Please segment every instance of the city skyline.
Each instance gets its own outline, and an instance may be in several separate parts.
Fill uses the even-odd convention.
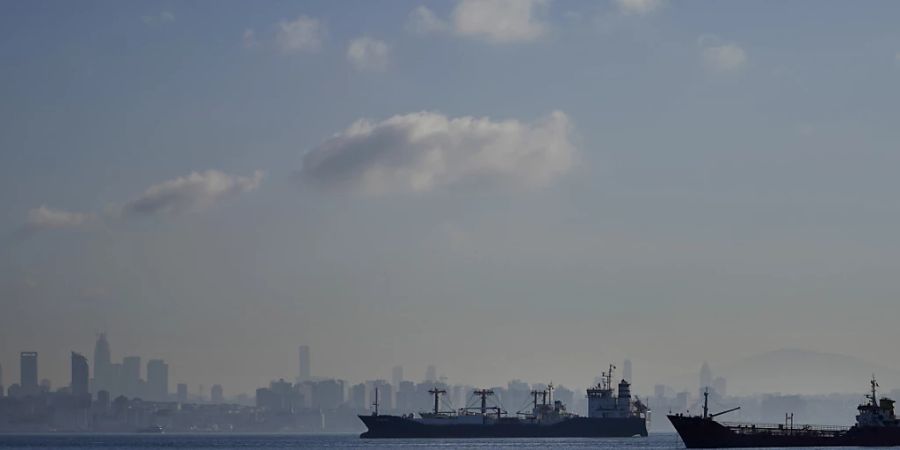
[[[140,365],[142,358],[136,355],[122,356],[120,364],[114,361],[106,333],[99,333],[95,342],[92,366],[81,352],[72,351],[66,379],[47,375],[39,370],[39,352],[23,351],[19,354],[19,382],[8,383],[0,394],[11,388],[21,395],[63,387],[76,394],[89,393],[95,397],[101,389],[113,398],[120,395],[152,401],[209,401],[216,396],[225,400],[223,384],[215,379],[170,382],[169,365],[162,359],[148,359],[145,366]],[[783,349],[747,357],[737,367],[755,366],[753,370],[737,369],[733,366],[719,365],[742,381],[774,375],[776,380],[786,381],[786,384],[773,384],[768,380],[749,386],[738,384],[734,392],[738,395],[755,395],[770,392],[811,395],[824,394],[850,394],[857,391],[860,377],[866,373],[879,373],[886,386],[896,383],[900,387],[900,370],[842,355],[812,352],[793,349]],[[249,400],[258,386],[277,381],[294,380],[298,383],[336,380],[343,384],[348,399],[353,397],[352,386],[362,382],[372,389],[372,382],[382,383],[393,393],[406,382],[437,385],[449,383],[474,387],[494,386],[508,382],[518,382],[522,377],[513,377],[506,381],[494,380],[484,383],[473,383],[465,379],[454,380],[438,373],[437,366],[430,364],[423,368],[420,377],[404,377],[404,365],[392,366],[389,375],[367,372],[344,376],[324,371],[317,375],[312,374],[311,351],[309,345],[300,345],[295,356],[299,369],[297,377],[278,375],[248,389],[231,385],[228,398]],[[726,377],[712,370],[705,360],[696,372],[700,383],[692,382],[689,372],[674,378],[661,378],[655,375],[638,372],[639,381],[634,381],[631,358],[625,358],[620,366],[615,364],[605,365],[592,377],[594,386],[601,381],[599,374],[611,368],[616,377],[636,385],[635,392],[659,396],[661,386],[665,386],[665,392],[676,391],[699,397],[707,389],[721,396],[731,393]],[[834,389],[809,388],[807,380],[829,365],[833,367],[831,376],[827,377]],[[788,360],[805,361],[800,367],[778,371]],[[586,378],[583,382],[556,385],[578,389],[592,386]],[[538,384],[553,382],[549,379],[529,381]],[[2,386],[3,366],[0,360],[0,386]],[[811,358],[831,360],[810,363]]]

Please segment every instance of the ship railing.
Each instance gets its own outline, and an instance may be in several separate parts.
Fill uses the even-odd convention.
[[[844,426],[822,425],[793,424],[793,426],[782,424],[777,424],[771,423],[767,424],[732,422],[721,422],[721,425],[738,434],[760,434],[783,435],[804,435],[833,436],[842,434],[848,431],[852,427]]]

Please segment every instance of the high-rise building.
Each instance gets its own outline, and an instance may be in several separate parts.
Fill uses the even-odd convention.
[[[629,382],[630,384],[632,381],[632,364],[630,360],[631,359],[625,359],[623,365],[623,378],[624,380]]]
[[[38,356],[37,352],[20,352],[20,385],[24,393],[29,394],[35,394],[38,390]]]
[[[110,390],[112,386],[112,380],[111,357],[110,348],[104,333],[100,333],[96,342],[93,357],[94,387],[94,391],[98,392],[101,390]]]
[[[340,380],[330,379],[315,382],[312,387],[312,408],[321,408],[327,410],[332,410],[337,408],[344,403],[344,383]]]
[[[350,388],[350,405],[355,411],[360,412],[368,409],[368,406],[366,398],[366,386],[363,382],[359,384],[355,385]]]
[[[182,403],[186,403],[188,399],[188,388],[187,384],[183,383],[179,383],[177,386],[177,400]]]
[[[153,359],[148,361],[147,366],[147,399],[153,401],[165,401],[168,397],[168,366],[162,359]]]
[[[301,345],[298,352],[299,360],[299,364],[298,381],[305,381],[310,380],[311,376],[310,355],[310,351],[309,346],[305,345]]]
[[[666,386],[662,384],[656,384],[654,387],[654,396],[658,399],[664,398],[665,396],[666,390]]]
[[[211,389],[211,396],[210,394],[211,403],[216,404],[220,404],[224,403],[223,387],[219,384],[214,384]]]
[[[121,363],[111,363],[109,367],[109,383],[107,391],[114,398],[122,394],[124,389],[122,382],[123,366]]]
[[[723,397],[727,395],[727,380],[723,377],[716,377],[713,381],[713,385],[712,389],[718,396]]]
[[[701,393],[708,388],[712,388],[713,378],[712,372],[707,362],[703,362],[699,375],[699,390]]]
[[[395,389],[399,387],[400,382],[404,381],[403,378],[403,367],[399,365],[392,368],[392,384]]]
[[[416,393],[416,387],[414,382],[405,380],[400,382],[397,387],[395,407],[397,410],[404,413],[412,411],[415,407]]]
[[[0,397],[1,399],[4,395],[5,390],[4,392],[3,376],[2,365],[0,365]]]
[[[89,367],[87,359],[84,356],[73,351],[71,354],[71,380],[70,387],[72,395],[89,395]]]
[[[121,387],[127,397],[139,397],[143,394],[139,390],[141,377],[141,358],[138,356],[123,357],[121,379]]]
[[[434,365],[428,365],[426,370],[425,381],[429,382],[433,382],[437,381],[436,368]]]

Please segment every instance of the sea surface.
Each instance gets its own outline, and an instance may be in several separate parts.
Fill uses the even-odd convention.
[[[88,434],[66,435],[58,434],[6,435],[0,434],[0,448],[21,449],[54,449],[59,448],[80,450],[99,449],[250,449],[412,449],[420,450],[437,449],[598,449],[680,449],[685,448],[676,434],[652,434],[646,438],[604,439],[494,439],[362,440],[356,435],[283,435],[261,434],[234,435],[218,434]]]
[[[413,449],[417,450],[440,449],[539,449],[547,448],[560,449],[671,449],[684,448],[676,434],[661,434],[643,438],[607,439],[391,439],[362,440],[356,434],[331,435],[299,435],[247,434],[243,435],[221,434],[62,434],[0,435],[0,448],[23,449],[117,449],[121,448],[158,449],[320,449]]]

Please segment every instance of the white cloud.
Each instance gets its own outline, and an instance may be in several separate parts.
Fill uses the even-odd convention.
[[[443,32],[449,30],[450,26],[447,22],[441,19],[431,10],[424,6],[419,6],[410,12],[407,24],[408,29],[416,33],[423,34],[439,32]]]
[[[250,28],[244,30],[242,37],[242,46],[245,48],[253,48],[258,47],[259,43],[256,38],[255,31]]]
[[[702,50],[702,58],[705,66],[709,69],[716,72],[731,72],[738,71],[746,65],[747,61],[747,56],[745,51],[739,45],[732,43],[720,43],[716,37],[704,36],[699,39]]]
[[[620,12],[624,14],[631,14],[642,15],[652,13],[662,8],[665,4],[665,0],[614,0]]]
[[[90,214],[64,211],[52,209],[42,205],[38,208],[33,209],[28,212],[24,229],[27,232],[35,232],[43,230],[73,228],[81,227],[94,220],[94,216]]]
[[[403,192],[426,192],[437,188],[465,184],[502,184],[516,186],[542,186],[566,172],[573,163],[575,149],[570,140],[571,124],[565,113],[555,111],[546,118],[531,124],[522,123],[516,120],[493,121],[488,118],[464,117],[450,118],[435,112],[420,112],[394,116],[377,123],[359,120],[306,154],[298,178],[304,182],[335,189],[376,195]]]
[[[442,19],[425,6],[419,6],[410,13],[407,28],[418,33],[429,33],[449,31],[459,36],[482,39],[495,43],[503,43],[524,42],[538,39],[546,33],[547,25],[535,16],[536,11],[545,6],[549,0],[461,0],[456,4],[449,22]]]
[[[161,23],[167,23],[174,22],[175,18],[174,14],[169,11],[164,11],[157,15],[146,15],[142,17],[142,20],[145,24],[150,25]]]
[[[320,49],[325,35],[325,27],[319,20],[302,15],[292,21],[281,21],[277,26],[276,42],[282,50],[289,53],[298,52],[315,52]]]
[[[389,57],[389,47],[385,42],[368,37],[363,37],[352,40],[347,50],[347,58],[357,69],[361,70],[382,71],[386,69]]]
[[[251,176],[240,176],[230,175],[217,170],[207,170],[203,172],[193,172],[187,176],[176,178],[151,186],[142,194],[124,205],[121,212],[127,215],[145,215],[159,213],[173,214],[198,210],[206,208],[221,200],[254,190],[260,185],[263,177],[263,172],[257,171]]]
[[[491,42],[502,43],[529,41],[536,39],[543,35],[547,27],[533,16],[536,8],[547,4],[546,0],[460,0],[453,12],[453,20],[455,32],[461,35],[486,39]]]

